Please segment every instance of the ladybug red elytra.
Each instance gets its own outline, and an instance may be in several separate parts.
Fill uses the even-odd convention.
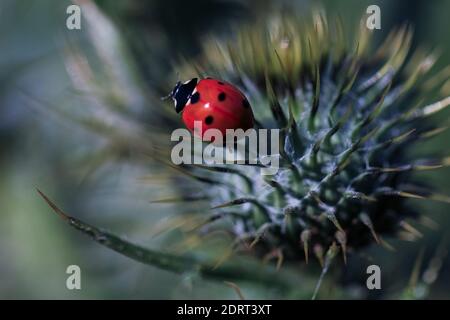
[[[253,127],[254,119],[250,105],[247,99],[241,91],[234,86],[224,81],[211,78],[200,79],[194,78],[183,83],[178,82],[172,92],[169,96],[174,100],[176,113],[182,112],[182,119],[188,129],[196,135],[203,138],[204,131],[211,128],[218,129],[224,137],[227,129],[241,129],[246,130]],[[194,121],[202,121],[201,132],[194,132]]]

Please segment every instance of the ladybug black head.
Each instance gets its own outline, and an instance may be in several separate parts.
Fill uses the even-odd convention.
[[[171,93],[170,96],[174,101],[175,107],[175,109],[177,113],[181,112],[186,104],[197,84],[198,80],[197,78],[194,78],[190,80],[183,83],[182,84],[179,80],[177,83]]]

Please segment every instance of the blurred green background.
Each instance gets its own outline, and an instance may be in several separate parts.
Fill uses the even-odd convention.
[[[69,31],[66,27],[66,8],[73,2],[64,0],[0,0],[0,299],[46,299],[115,298],[158,299],[181,298],[236,298],[235,292],[225,285],[192,279],[187,275],[180,276],[139,264],[102,247],[74,231],[56,217],[36,193],[36,188],[43,190],[68,212],[95,225],[105,227],[134,241],[156,248],[163,245],[161,240],[150,237],[150,227],[178,208],[150,204],[149,200],[170,192],[170,185],[143,183],[141,178],[149,172],[127,161],[128,156],[97,162],[92,152],[103,145],[102,138],[75,124],[54,110],[74,110],[80,113],[93,112],[96,104],[82,96],[75,87],[66,58],[68,51],[75,47],[94,59],[99,49],[92,44],[93,34],[97,33],[100,48],[105,42],[106,52],[114,56],[107,44],[109,40],[101,30],[89,29],[82,12],[82,29]],[[194,56],[199,52],[203,37],[211,33],[226,37],[230,32],[229,23],[239,23],[264,16],[280,7],[290,5],[301,12],[319,4],[314,1],[228,1],[211,0],[185,1],[181,0],[125,1],[100,0],[95,3],[125,40],[123,44],[130,55],[147,59],[136,59],[135,67],[140,73],[140,88],[150,94],[161,95],[171,87],[173,62],[180,56]],[[439,49],[441,55],[436,70],[450,64],[450,1],[441,0],[425,1],[330,1],[319,2],[330,14],[339,13],[344,21],[355,21],[364,14],[368,5],[377,4],[381,9],[383,29],[375,33],[380,40],[395,26],[407,21],[413,24],[415,29],[414,44]],[[425,248],[425,268],[450,226],[449,205],[417,201],[417,206],[440,224],[437,231],[422,230],[426,236],[418,243],[396,243],[397,253],[388,253],[374,249],[370,252],[381,265],[383,273],[383,290],[369,297],[389,297],[390,291],[406,286],[414,262],[421,248]],[[444,260],[439,279],[431,287],[429,297],[450,299],[450,261],[448,257]],[[348,268],[340,280],[354,297],[364,282],[364,270]],[[450,194],[450,170],[444,167],[436,174],[423,174],[423,179],[438,186],[441,193]],[[73,264],[80,265],[82,272],[82,290],[66,290],[66,267]],[[151,100],[133,98],[133,91],[128,91],[132,110],[152,121]],[[419,150],[439,150],[444,153],[450,149],[450,133],[431,140]],[[277,298],[275,293],[244,287],[247,298]],[[396,279],[394,288],[389,287],[391,279]],[[439,114],[448,118],[449,112]],[[90,1],[78,1],[91,5]]]

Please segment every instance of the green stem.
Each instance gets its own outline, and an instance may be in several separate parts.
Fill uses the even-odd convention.
[[[289,276],[284,273],[278,273],[275,268],[247,261],[239,263],[237,262],[227,262],[217,267],[212,263],[198,257],[190,256],[183,256],[171,254],[149,249],[125,240],[107,231],[97,228],[70,216],[65,213],[60,209],[46,196],[38,190],[39,193],[53,210],[73,227],[78,230],[87,235],[98,243],[134,260],[166,270],[180,274],[193,272],[205,278],[214,280],[229,281],[233,280],[249,282],[266,286],[286,290],[291,290],[293,283],[293,277]]]

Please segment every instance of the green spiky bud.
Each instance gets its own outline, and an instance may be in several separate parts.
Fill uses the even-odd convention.
[[[308,255],[315,254],[321,262],[331,247],[339,246],[345,258],[347,252],[363,247],[375,242],[384,244],[383,236],[396,235],[403,230],[411,235],[411,227],[405,220],[419,215],[407,205],[406,198],[439,198],[415,185],[412,175],[413,171],[432,169],[447,165],[449,161],[416,160],[409,158],[409,152],[417,142],[440,130],[426,123],[426,117],[441,110],[450,104],[450,98],[430,97],[431,87],[424,79],[434,62],[435,58],[420,51],[411,54],[411,30],[407,25],[393,31],[377,49],[372,46],[371,32],[362,25],[351,40],[344,36],[343,27],[339,19],[328,19],[322,14],[316,13],[309,20],[291,16],[280,16],[271,21],[242,28],[234,39],[228,42],[215,40],[207,42],[204,53],[198,60],[189,62],[184,67],[183,75],[188,78],[196,74],[224,79],[238,86],[244,92],[251,103],[256,120],[263,128],[281,128],[280,170],[272,176],[260,175],[260,167],[251,165],[196,166],[193,170],[195,176],[207,184],[201,196],[209,198],[216,213],[210,223],[229,218],[233,226],[232,231],[240,245],[249,244],[260,257],[277,256],[308,261]]]

